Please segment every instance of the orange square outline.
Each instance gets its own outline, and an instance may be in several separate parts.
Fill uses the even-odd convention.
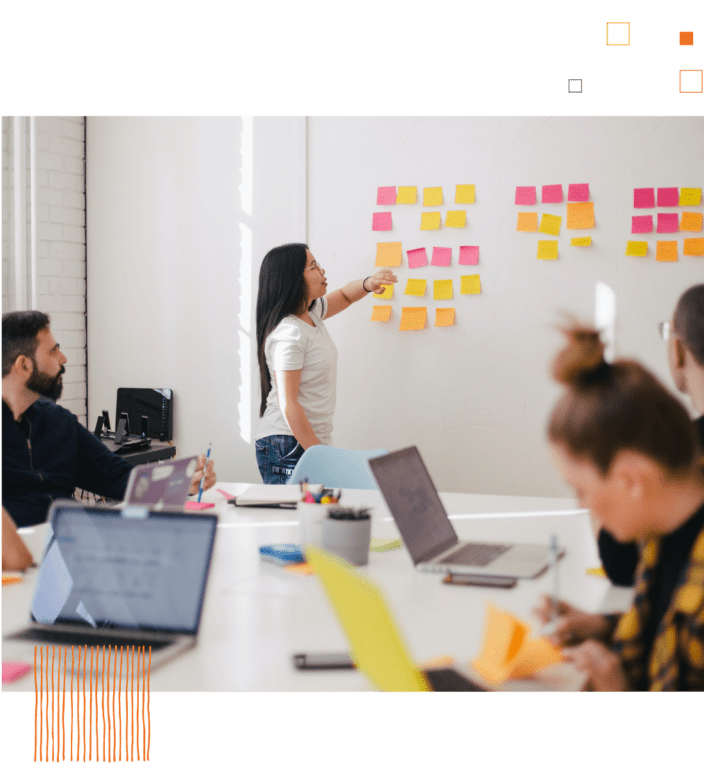
[[[614,45],[619,46],[630,45],[630,22],[606,22],[606,45]],[[611,24],[624,24],[624,23],[628,25],[628,43],[621,43],[617,44],[608,42],[608,25]]]
[[[704,70],[686,69],[684,70],[680,69],[679,72],[679,93],[690,93],[695,94],[704,92]],[[682,83],[681,81],[683,72],[699,72],[702,77],[702,89],[698,91],[682,91],[681,87]]]

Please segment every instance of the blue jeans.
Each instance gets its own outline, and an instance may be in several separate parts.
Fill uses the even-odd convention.
[[[293,436],[285,435],[271,435],[255,441],[257,463],[264,484],[285,484],[292,473],[296,465],[305,451]]]

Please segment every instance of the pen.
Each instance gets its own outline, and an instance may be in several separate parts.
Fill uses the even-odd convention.
[[[202,495],[205,475],[208,461],[210,456],[212,443],[209,444],[206,456],[206,461],[203,470],[203,474],[200,481],[199,487],[198,500],[200,504]]]

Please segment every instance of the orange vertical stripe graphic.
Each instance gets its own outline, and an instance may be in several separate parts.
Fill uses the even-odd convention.
[[[78,649],[78,666],[76,680],[77,685],[76,698],[76,708],[77,730],[77,748],[76,759],[80,760],[80,742],[81,730],[80,707],[80,675],[81,653],[81,647],[79,644]]]
[[[60,723],[60,694],[61,688],[60,684],[61,676],[61,649],[59,646],[56,685],[56,761],[60,760],[60,738],[61,734]]]
[[[145,698],[146,678],[145,647],[142,645],[142,724],[143,746],[142,754],[145,761],[146,759],[146,739],[145,716]]]
[[[133,761],[134,747],[134,645],[132,645],[132,654],[130,696],[130,721],[131,725],[130,744],[130,761]]]
[[[39,735],[39,760],[42,761],[43,722],[42,718],[43,714],[43,686],[42,682],[43,668],[43,647],[40,646],[40,658],[39,681],[39,699],[40,703],[39,708],[39,726],[40,730]],[[35,681],[36,679],[36,667],[35,669]]]
[[[85,726],[86,710],[85,685],[86,673],[87,645],[84,645],[83,664],[84,662],[83,675],[83,760],[85,763],[86,755],[86,730]]]
[[[99,718],[98,695],[99,667],[100,660],[99,655],[100,649],[97,645],[95,649],[96,657],[96,667],[95,690],[95,735],[96,757],[96,761],[100,761],[99,744]]]
[[[137,696],[136,717],[137,739],[136,737],[137,753],[137,760],[139,761],[140,757],[139,738],[139,692],[140,682],[139,678],[140,668],[140,649],[138,645],[137,650]]]
[[[51,682],[51,728],[52,750],[52,761],[54,760],[55,750],[54,714],[55,709],[54,672],[55,646],[52,646]]]
[[[34,649],[34,666],[35,698],[34,742],[34,763],[37,759],[37,722],[38,700],[37,675],[36,669],[37,653],[37,647],[35,644]]]
[[[111,753],[110,749],[111,745],[111,729],[110,706],[110,669],[112,648],[110,644],[108,647],[107,676],[107,749],[107,758],[110,763],[111,761]]]
[[[151,735],[150,716],[150,678],[151,656],[151,645],[149,648],[149,658],[148,681],[148,696],[147,700],[148,712],[148,720],[149,732],[147,748],[147,755],[146,759],[149,760],[150,750],[150,739]]]
[[[73,743],[73,679],[75,671],[74,656],[74,647],[72,644],[72,671],[70,683],[71,694],[70,698],[71,702],[71,721],[70,734],[71,738],[70,743],[70,760],[73,761],[73,749],[72,751]],[[80,667],[80,656],[79,658],[79,669]],[[80,646],[79,649],[80,652]]]
[[[92,716],[93,694],[93,664],[94,646],[91,646],[91,662],[90,669],[89,692],[89,746],[88,757],[89,761],[92,760]]]
[[[49,737],[49,719],[48,721],[49,713],[49,679],[48,675],[49,671],[49,648],[47,645],[46,650],[46,675],[45,680],[46,702],[46,713],[45,717],[46,733],[46,747],[45,758],[48,763]]]
[[[121,703],[121,692],[122,670],[122,666],[123,648],[121,645],[120,650],[120,676],[119,681],[118,700],[119,728],[119,754],[118,758],[121,762],[121,744],[122,740],[121,717],[121,712],[122,708]]]
[[[61,739],[62,743],[62,760],[65,760],[65,698],[67,655],[67,645],[64,648],[64,671],[62,695],[62,714],[61,718],[62,728],[62,735]]]
[[[103,645],[103,653],[101,671],[101,706],[102,712],[103,734],[103,760],[105,763],[105,645]]]
[[[113,761],[117,760],[116,759],[116,743],[115,712],[115,682],[116,678],[117,658],[117,646],[115,649],[115,656],[113,668],[113,686],[112,715],[113,739]]]

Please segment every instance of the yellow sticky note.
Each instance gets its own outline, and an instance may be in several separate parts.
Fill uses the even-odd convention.
[[[481,294],[481,290],[480,275],[465,275],[461,276],[461,295]]]
[[[537,212],[519,212],[517,215],[517,224],[516,231],[533,232],[538,231],[538,216]]]
[[[423,212],[421,215],[421,230],[432,230],[439,229],[441,225],[441,212]]]
[[[678,261],[677,248],[677,241],[657,241],[656,250],[656,260],[663,262],[667,261],[668,262]]]
[[[401,266],[403,253],[401,242],[385,242],[377,244],[377,253],[375,266],[380,267],[396,267]]]
[[[445,227],[452,227],[461,228],[466,226],[466,211],[461,210],[459,211],[448,211],[446,214]]]
[[[586,574],[592,576],[600,577],[602,578],[606,578],[606,573],[602,566],[597,567],[589,568],[586,569]]]
[[[396,539],[390,538],[372,537],[370,543],[370,551],[381,552],[401,547],[401,540],[397,538]]]
[[[510,678],[523,678],[530,677],[543,668],[562,662],[563,657],[560,651],[546,637],[526,638],[511,666]]]
[[[394,288],[394,284],[388,284],[383,286],[383,293],[378,294],[376,293],[373,294],[375,298],[382,299],[391,299],[393,296]]]
[[[475,184],[470,184],[468,185],[456,185],[456,189],[455,204],[475,204]]]
[[[590,246],[592,243],[591,237],[582,237],[580,238],[572,238],[570,244],[573,246]]]
[[[700,256],[704,255],[704,238],[685,238],[683,245],[683,255]]]
[[[406,288],[404,293],[407,295],[419,296],[421,297],[425,295],[427,281],[424,279],[408,279],[407,281]]]
[[[446,327],[454,325],[455,315],[455,308],[436,308],[435,325],[437,327]]]
[[[582,202],[580,203],[567,203],[567,229],[584,229],[595,228],[593,202]]]
[[[433,296],[434,300],[447,300],[453,298],[453,293],[452,280],[433,280]]]
[[[648,245],[647,241],[627,241],[627,245],[625,255],[638,256],[647,256]]]
[[[543,260],[554,260],[558,258],[558,241],[554,240],[538,240],[538,249],[537,258]]]
[[[539,230],[542,233],[558,236],[560,233],[561,223],[562,217],[550,214],[544,213],[541,219]]]
[[[680,188],[679,206],[695,206],[701,204],[701,188]]]
[[[427,316],[427,307],[403,307],[399,330],[419,330],[425,328]]]
[[[702,230],[703,214],[694,212],[687,211],[682,213],[680,225],[680,231],[685,231],[698,232]]]
[[[388,321],[391,315],[392,311],[392,307],[389,305],[375,305],[370,320],[384,322]]]
[[[417,186],[400,186],[397,193],[396,204],[415,204],[417,197]]]
[[[442,187],[434,187],[432,188],[424,188],[423,193],[423,206],[436,206],[444,204],[443,203]]]

